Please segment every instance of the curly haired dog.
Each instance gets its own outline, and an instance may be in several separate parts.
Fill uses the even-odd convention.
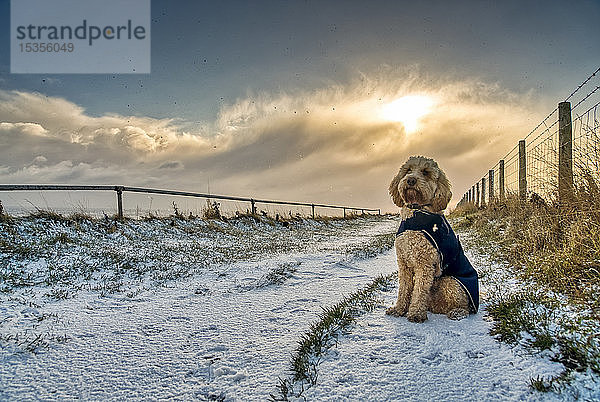
[[[412,156],[406,161],[392,181],[389,187],[389,192],[395,204],[401,208],[402,222],[395,241],[398,269],[399,290],[396,304],[386,310],[386,314],[397,316],[407,316],[408,321],[419,322],[427,321],[427,310],[439,314],[445,314],[452,319],[461,319],[478,310],[478,275],[465,256],[459,241],[442,213],[452,196],[449,180],[434,160],[420,156]]]

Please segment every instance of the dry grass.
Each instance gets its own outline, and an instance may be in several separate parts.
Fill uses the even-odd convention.
[[[567,206],[561,206],[556,203],[546,203],[535,197],[526,202],[522,202],[516,197],[510,197],[503,203],[497,203],[485,209],[477,210],[472,207],[460,208],[453,212],[454,216],[461,216],[460,225],[474,229],[482,235],[481,239],[492,239],[500,246],[496,251],[501,257],[520,270],[523,275],[549,286],[553,290],[570,296],[574,301],[587,303],[591,302],[600,307],[596,298],[600,281],[600,197],[590,197],[590,193],[580,190],[576,192],[575,200]]]

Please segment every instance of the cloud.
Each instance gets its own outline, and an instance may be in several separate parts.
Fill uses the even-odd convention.
[[[15,123],[5,122],[0,122],[0,133],[8,135],[13,132],[16,133],[21,133],[25,135],[36,136],[43,136],[47,135],[48,131],[38,124],[34,123],[27,123],[19,122]]]
[[[46,182],[145,185],[201,191],[209,180],[213,192],[244,196],[380,206],[388,210],[394,209],[386,192],[388,181],[408,155],[419,154],[435,157],[454,183],[456,196],[481,175],[524,134],[524,129],[532,125],[531,116],[537,113],[530,93],[513,93],[494,83],[426,77],[412,70],[398,71],[385,67],[371,75],[360,74],[352,83],[329,85],[317,90],[288,93],[250,93],[231,104],[223,106],[214,122],[203,122],[203,130],[196,132],[189,130],[189,124],[180,120],[109,114],[92,117],[80,106],[65,99],[20,91],[0,91],[0,180],[6,183]],[[415,133],[407,133],[401,123],[381,119],[381,109],[391,101],[410,94],[425,95],[435,100],[431,112],[420,120]]]
[[[181,162],[177,161],[168,161],[170,162],[165,162],[160,165],[159,168],[160,169],[172,169],[179,170],[184,169],[184,165]]]

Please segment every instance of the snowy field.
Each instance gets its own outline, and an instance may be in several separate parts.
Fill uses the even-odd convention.
[[[390,246],[399,221],[390,217],[371,217],[346,221],[278,223],[239,219],[223,222],[153,220],[118,223],[98,221],[66,222],[24,219],[2,226],[0,316],[0,400],[160,400],[266,400],[276,392],[277,379],[287,377],[290,358],[300,337],[325,308],[368,283],[375,276],[396,271],[395,254]],[[483,304],[480,313],[458,322],[430,314],[428,322],[417,324],[384,315],[385,307],[394,303],[396,289],[381,293],[382,303],[374,311],[361,316],[349,333],[343,336],[319,366],[318,384],[305,391],[307,400],[540,400],[573,399],[572,394],[537,393],[529,388],[529,377],[554,375],[561,371],[563,365],[496,341],[489,334],[490,323],[485,318],[485,281],[482,285]],[[489,273],[495,268],[477,255],[468,254],[477,269]],[[590,399],[600,396],[593,385],[579,384],[582,394]]]

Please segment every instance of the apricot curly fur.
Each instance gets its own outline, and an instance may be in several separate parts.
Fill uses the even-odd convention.
[[[386,313],[395,316],[406,316],[412,322],[426,322],[428,311],[438,314],[445,314],[452,319],[461,319],[469,315],[469,301],[467,293],[455,278],[441,275],[441,261],[437,251],[420,231],[405,231],[395,239],[395,247],[398,265],[398,277],[399,285],[398,298],[395,305],[387,309]],[[401,208],[401,219],[409,219],[415,211],[407,206],[414,203],[422,205],[422,209],[432,213],[442,214],[452,196],[449,179],[433,159],[420,156],[412,156],[406,161],[390,184],[389,191],[394,203]]]

